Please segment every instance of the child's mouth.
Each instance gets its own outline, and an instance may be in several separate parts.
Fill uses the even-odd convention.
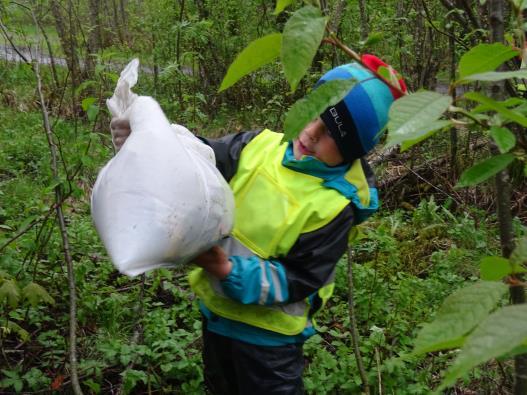
[[[301,154],[304,155],[312,156],[313,155],[313,151],[311,151],[304,145],[302,143],[299,138],[298,140],[298,147]]]

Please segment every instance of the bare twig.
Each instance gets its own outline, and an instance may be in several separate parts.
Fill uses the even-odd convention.
[[[369,395],[370,391],[368,380],[359,347],[359,336],[358,332],[354,306],[354,298],[353,294],[354,290],[353,279],[353,252],[352,247],[348,247],[348,302],[350,321],[350,329],[355,357],[363,386],[364,394]]]
[[[76,288],[74,271],[65,221],[62,209],[62,191],[61,183],[54,187],[55,192],[56,210],[62,240],[64,257],[66,261],[68,272],[68,282],[70,307],[69,328],[69,338],[70,344],[69,355],[72,386],[73,390],[76,395],[82,395],[82,391],[79,383],[78,374],[76,343]],[[43,119],[44,127],[51,156],[51,166],[52,174],[55,179],[59,179],[57,147],[53,139],[53,134],[50,125],[48,113],[42,89],[42,85],[38,61],[34,65],[34,70],[37,81],[37,87]],[[32,16],[38,30],[38,24],[34,13],[32,10]]]
[[[440,30],[434,23],[431,17],[425,0],[421,0],[423,8],[427,20],[431,27],[439,33],[446,36],[455,41],[466,49],[470,48],[462,41],[453,35],[447,32]]]
[[[379,348],[377,347],[375,347],[375,356],[377,368],[378,380],[378,394],[381,395],[382,395],[382,378],[380,364],[380,359]]]
[[[140,340],[143,333],[142,320],[144,312],[144,292],[146,277],[144,273],[141,277],[139,300],[134,308],[134,312],[137,319],[135,325],[134,332],[130,341],[131,345],[137,344]],[[117,391],[117,395],[124,394],[124,379]],[[136,362],[137,356],[129,362],[129,363],[126,369],[127,370],[132,368]]]
[[[58,204],[62,204],[62,201],[58,203],[55,203],[50,207],[48,212],[32,221],[28,224],[16,234],[12,237],[4,242],[0,247],[0,253],[4,249],[10,244],[15,241],[33,228],[37,224],[48,219],[52,213],[56,210]]]
[[[412,173],[418,178],[429,185],[433,188],[447,196],[457,203],[458,205],[463,206],[463,203],[450,194],[444,190],[435,185],[426,179],[416,172],[411,168],[405,165],[402,165],[407,168],[406,169]]]
[[[0,19],[0,28],[4,36],[9,42],[12,48],[25,63],[31,66],[32,65],[30,61],[26,58],[22,52],[20,52],[10,36],[5,26]]]

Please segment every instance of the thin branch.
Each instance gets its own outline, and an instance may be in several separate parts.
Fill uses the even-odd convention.
[[[69,316],[69,339],[70,343],[69,356],[71,373],[71,377],[73,392],[77,395],[83,395],[78,378],[78,370],[76,346],[76,290],[75,277],[66,226],[61,202],[62,202],[62,189],[60,184],[55,186],[55,199],[57,204],[56,211],[62,240],[64,257],[66,261],[68,270],[68,282],[70,307]],[[38,61],[34,66],[35,75],[37,80],[37,88],[39,96],[45,131],[51,155],[51,168],[53,176],[56,180],[59,177],[57,156],[57,147],[54,141],[42,88],[42,84]],[[32,10],[32,17],[38,29],[35,13]]]
[[[55,203],[50,207],[48,212],[32,221],[28,224],[16,234],[12,237],[3,243],[0,247],[0,253],[4,249],[10,244],[15,241],[33,228],[37,224],[48,219],[53,212],[56,211],[57,206],[64,201],[58,202],[60,203]],[[68,195],[66,198],[70,196]]]
[[[0,21],[0,29],[1,29],[4,36],[9,42],[12,48],[25,63],[31,66],[32,66],[32,63],[20,52],[10,36],[7,30],[7,29],[1,20]]]
[[[359,346],[359,337],[354,306],[354,302],[353,267],[353,252],[352,247],[348,247],[348,304],[350,320],[350,329],[353,345],[353,349],[362,383],[364,394],[369,395],[370,391],[368,379],[364,366]]]
[[[467,32],[467,21],[463,18],[461,17],[459,13],[455,12],[452,12],[452,16],[456,19],[465,32]],[[440,0],[440,1],[443,5],[449,12],[454,10],[458,8],[449,0]]]
[[[380,364],[381,366],[380,359],[379,348],[377,347],[375,347],[375,358],[377,367],[378,381],[378,394],[381,395],[382,395],[382,380],[381,369]]]
[[[146,278],[145,274],[142,274],[141,279],[139,298],[138,302],[134,308],[134,314],[137,318],[135,326],[133,335],[130,342],[133,345],[138,343],[142,337],[143,333],[142,321],[144,312],[144,291]],[[138,355],[130,361],[126,369],[131,369],[134,365],[138,359]],[[116,394],[121,395],[124,391],[124,379]]]
[[[473,24],[475,28],[480,29],[482,28],[481,24],[479,20],[473,11],[470,3],[466,0],[462,0],[461,2],[466,13]]]
[[[447,192],[432,183],[413,170],[413,169],[403,164],[404,167],[412,173],[418,178],[429,185],[433,188],[447,196],[457,203],[458,205],[463,206],[464,206],[464,204],[453,196]]]
[[[337,38],[334,32],[332,32],[326,25],[326,29],[330,37],[326,37],[321,41],[323,42],[331,44],[345,52],[350,58],[356,61],[362,65],[364,65],[362,61],[361,56],[343,43]],[[391,84],[382,76],[375,71],[365,66],[373,75],[383,81],[392,88],[402,95],[406,95],[409,93],[403,91],[398,87]]]
[[[434,23],[431,17],[425,0],[421,0],[425,14],[427,20],[431,27],[439,33],[448,37],[454,40],[466,49],[470,48],[462,41],[453,35],[447,32],[440,30]]]

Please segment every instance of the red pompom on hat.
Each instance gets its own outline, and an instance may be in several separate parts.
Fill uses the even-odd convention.
[[[388,86],[394,98],[397,99],[403,96],[407,91],[407,87],[404,81],[398,72],[375,55],[367,54],[361,55],[361,61],[363,65],[368,69],[372,71],[380,77]],[[393,84],[381,75],[379,75],[378,70],[381,66],[391,70],[392,75],[396,77],[399,84],[400,89],[398,89],[392,85]]]

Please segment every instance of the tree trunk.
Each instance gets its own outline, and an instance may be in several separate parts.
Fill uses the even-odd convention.
[[[183,67],[181,64],[181,33],[182,27],[181,29],[184,14],[185,0],[179,0],[180,11],[179,14],[179,27],[177,32],[176,43],[176,60],[180,74],[183,74]],[[181,106],[183,102],[182,76],[182,75],[178,76],[177,88],[178,92],[179,104]]]
[[[451,175],[452,179],[457,179],[457,178],[459,172],[457,156],[458,156],[458,136],[456,127],[450,130],[450,157]],[[452,84],[456,79],[456,44],[454,39],[455,37],[455,25],[451,19],[450,26],[449,46],[450,58],[450,83]],[[456,96],[456,86],[451,84],[451,95],[454,103]]]
[[[80,85],[81,73],[80,64],[77,53],[77,47],[75,39],[75,30],[70,21],[67,21],[61,9],[61,4],[56,0],[51,0],[50,5],[51,11],[54,19],[55,25],[64,54],[65,54],[67,66],[71,76],[73,88],[74,90]]]
[[[128,20],[126,11],[127,1],[125,0],[120,0],[119,4],[120,8],[121,24],[122,28],[122,32],[124,40],[127,42],[129,41],[127,26]]]
[[[416,14],[414,37],[415,40],[414,45],[415,61],[413,71],[413,80],[417,82],[417,86],[413,88],[422,88],[422,76],[424,68],[423,66],[424,62],[424,52],[426,29],[425,29],[423,13],[424,11],[423,6],[421,1],[417,1],[414,3]]]
[[[111,0],[111,3],[113,14],[114,27],[116,31],[119,38],[120,43],[123,44],[125,43],[121,24],[119,16],[118,6],[116,2],[116,0]]]
[[[101,21],[100,16],[100,0],[89,0],[89,17],[91,26],[90,27],[88,42],[89,44],[89,53],[97,53],[102,47]]]
[[[359,0],[360,22],[360,37],[362,41],[366,40],[369,34],[368,19],[367,11],[366,6],[366,0]]]
[[[398,53],[399,66],[398,70],[403,74],[401,75],[409,76],[407,67],[407,63],[406,59],[403,59],[403,51],[397,51]],[[404,0],[398,0],[396,7],[396,16],[397,20],[401,20],[405,14],[405,5]],[[404,42],[404,38],[403,31],[402,27],[399,29],[397,29],[397,44],[398,48],[403,48]],[[407,81],[407,83],[411,81]]]
[[[508,169],[506,169],[497,174],[495,181],[497,204],[497,210],[499,222],[500,239],[502,251],[502,255],[507,258],[510,256],[514,248],[514,235],[512,226],[511,203],[511,187]],[[503,2],[500,0],[489,0],[488,5],[489,21],[491,37],[491,42],[504,42],[504,15]],[[523,395],[527,394],[527,354],[515,356],[515,372],[514,395]],[[518,304],[525,303],[525,290],[523,285],[510,286],[510,293],[512,304]],[[492,97],[499,100],[504,98],[504,83],[495,83],[492,88]]]

